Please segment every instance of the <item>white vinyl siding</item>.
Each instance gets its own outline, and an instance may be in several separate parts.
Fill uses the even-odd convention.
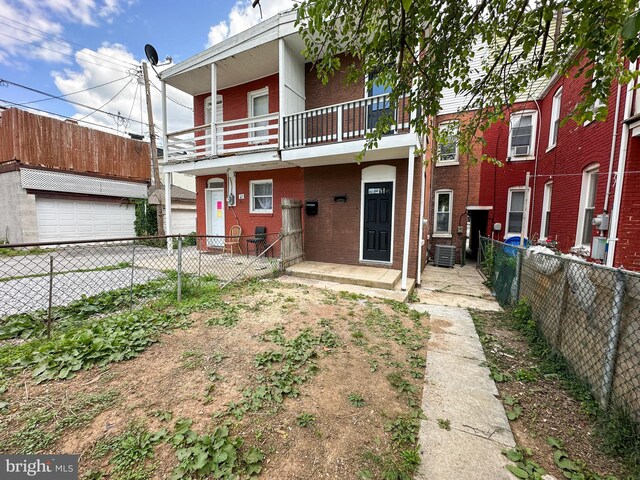
[[[435,212],[434,237],[450,237],[451,235],[452,214],[453,194],[452,190],[439,190],[435,192]]]
[[[562,87],[560,87],[553,96],[549,135],[548,149],[551,149],[556,146],[557,142],[560,122],[560,116],[562,96]]]
[[[251,196],[250,211],[252,213],[273,213],[273,184],[272,180],[262,180],[258,181],[250,181],[250,192]]]

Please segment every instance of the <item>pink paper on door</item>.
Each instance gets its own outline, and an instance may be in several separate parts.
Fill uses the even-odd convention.
[[[222,203],[221,201],[217,201],[217,205],[216,208],[218,209],[222,209]]]

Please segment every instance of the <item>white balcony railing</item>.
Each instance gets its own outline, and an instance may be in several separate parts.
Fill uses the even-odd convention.
[[[167,133],[167,155],[170,160],[187,160],[241,153],[247,153],[271,148],[278,149],[279,129],[279,115],[276,113],[249,118],[222,122],[215,125],[216,135],[214,145],[212,138],[210,125],[202,125],[180,131]]]
[[[314,109],[289,115],[283,117],[283,148],[285,149],[352,140],[363,138],[367,132],[371,130],[383,115],[390,114],[393,120],[393,124],[388,133],[392,134],[409,131],[410,119],[410,113],[408,109],[408,99],[404,97],[400,99],[396,108],[391,108],[388,94],[381,95]]]

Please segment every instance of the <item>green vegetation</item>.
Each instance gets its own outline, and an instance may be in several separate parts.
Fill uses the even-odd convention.
[[[451,424],[449,419],[437,419],[438,424],[439,428],[449,431],[451,430]]]
[[[358,408],[364,407],[365,405],[365,401],[363,397],[360,394],[356,393],[352,393],[348,395],[348,401],[351,406]]]
[[[108,265],[99,267],[82,269],[75,269],[60,271],[53,272],[53,276],[63,275],[71,273],[82,273],[89,272],[108,271],[119,270],[131,267],[131,264],[128,262],[120,262],[114,265]],[[42,273],[38,274],[33,274],[23,275],[8,277],[4,277],[0,278],[0,282],[5,282],[15,280],[30,278],[48,277],[50,273]]]
[[[4,247],[4,243],[0,243],[0,257],[5,256],[12,257],[17,256],[38,255],[55,252],[55,249],[44,249],[36,247],[26,248],[18,248]]]
[[[302,413],[296,417],[296,423],[301,427],[305,428],[311,425],[316,421],[316,417],[308,413]]]

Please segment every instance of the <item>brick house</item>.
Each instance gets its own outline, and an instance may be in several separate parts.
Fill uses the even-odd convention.
[[[465,207],[471,238],[465,248],[473,255],[474,239],[478,232],[503,240],[524,234],[531,241],[553,242],[563,252],[574,251],[611,266],[623,266],[628,269],[640,270],[640,253],[634,240],[640,232],[639,198],[640,144],[640,90],[632,90],[634,85],[612,85],[608,101],[607,119],[578,125],[573,119],[562,123],[579,100],[584,79],[573,77],[574,71],[565,76],[554,77],[538,93],[517,103],[507,111],[504,122],[493,125],[484,135],[485,144],[481,152],[500,161],[503,166],[486,163],[469,168],[461,161],[446,162],[452,157],[445,148],[445,161],[441,162],[439,149],[434,149],[432,175],[430,179],[432,210],[438,211],[438,203],[450,191],[452,224],[464,229],[458,236],[465,237]],[[464,115],[452,115],[447,109],[456,102],[453,98],[449,104],[445,95],[444,114],[436,118],[439,126],[454,117],[464,122]],[[435,235],[437,227],[432,225],[434,234],[430,243],[455,242],[456,228],[449,232],[449,237]],[[592,222],[601,218],[605,220],[599,230]],[[525,195],[527,171],[530,175],[529,190]],[[458,259],[465,239],[459,241]]]
[[[237,223],[245,234],[253,234],[257,226],[266,227],[268,233],[279,232],[282,225],[281,198],[290,198],[317,204],[317,214],[303,213],[305,259],[309,260],[401,270],[401,288],[406,289],[412,278],[419,279],[426,249],[422,241],[421,200],[425,177],[421,157],[415,154],[420,141],[409,125],[409,114],[403,102],[393,112],[382,88],[365,91],[365,81],[347,85],[344,71],[322,86],[311,66],[300,53],[304,46],[295,26],[295,11],[286,11],[163,71],[161,77],[163,87],[168,84],[193,96],[194,128],[179,132],[168,132],[165,138],[164,174],[180,173],[194,175],[196,179],[197,233],[223,236]],[[354,161],[364,144],[364,136],[383,112],[391,112],[396,125],[359,164]],[[345,55],[341,65],[349,65],[353,60]],[[164,133],[169,120],[163,112]]]

